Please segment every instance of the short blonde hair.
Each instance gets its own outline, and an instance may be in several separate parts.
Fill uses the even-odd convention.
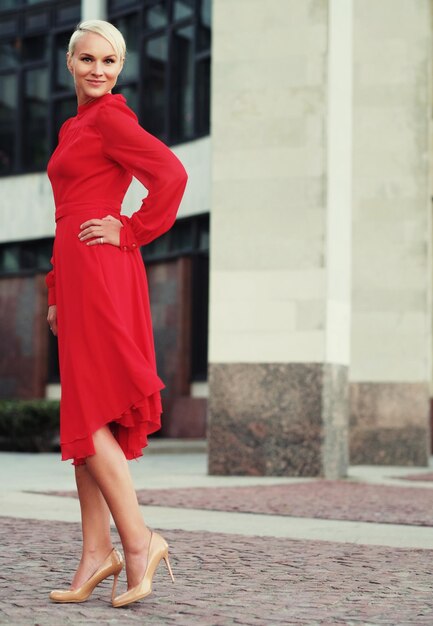
[[[87,20],[78,24],[69,41],[68,50],[70,56],[73,56],[77,40],[86,33],[90,32],[98,34],[105,38],[112,46],[116,53],[120,61],[124,60],[126,55],[126,44],[122,34],[114,25],[109,22],[101,20]]]

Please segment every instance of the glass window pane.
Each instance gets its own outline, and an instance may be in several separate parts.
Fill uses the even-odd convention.
[[[54,106],[55,116],[55,129],[54,146],[56,146],[58,142],[58,134],[60,129],[62,125],[67,119],[76,115],[77,111],[77,100],[76,96],[74,96],[69,98],[60,100],[55,102]]]
[[[64,33],[60,33],[55,39],[54,46],[54,90],[68,90],[73,91],[74,87],[73,79],[66,65],[66,54],[70,37],[69,31]]]
[[[177,20],[192,16],[194,13],[194,8],[195,0],[175,0],[174,5],[174,19]]]
[[[208,215],[206,220],[202,220],[199,224],[199,236],[198,247],[200,251],[209,251],[209,245],[210,241],[209,236],[209,220]]]
[[[22,57],[24,61],[48,60],[49,47],[48,44],[48,38],[45,34],[44,36],[26,37],[22,42]]]
[[[58,8],[56,14],[56,24],[63,24],[70,23],[74,25],[80,21],[81,17],[81,6],[80,2],[74,2],[69,5]]]
[[[194,247],[193,236],[193,224],[191,220],[187,219],[188,220],[178,220],[173,228],[172,227],[171,233],[170,252],[179,254],[179,253],[187,251],[192,251]]]
[[[24,163],[26,167],[33,168],[44,167],[47,160],[48,151],[47,130],[49,82],[48,69],[42,68],[34,70],[27,71],[25,75],[24,94]]]
[[[170,122],[171,132],[171,138],[175,141],[183,141],[192,138],[194,134],[194,122],[193,117],[194,113],[193,74],[194,65],[193,46],[194,31],[193,26],[189,26],[176,30],[173,35],[172,68],[172,77],[171,116]]]
[[[162,1],[147,9],[146,8],[145,19],[145,24],[147,28],[152,29],[156,29],[164,27],[168,24],[168,19],[167,6],[165,1]]]
[[[134,5],[138,4],[137,0],[109,0],[108,3],[108,9],[109,11],[113,9],[121,9]]]
[[[24,14],[25,24],[25,30],[26,32],[37,29],[49,29],[49,12],[47,11]]]
[[[40,241],[37,246],[36,257],[36,265],[38,269],[44,270],[48,270],[52,269],[50,264],[50,260],[52,252],[52,245],[53,245],[51,240],[47,241]]]
[[[167,94],[167,74],[168,52],[168,40],[165,35],[148,40],[145,45],[144,96],[144,113],[143,126],[150,132],[160,137],[164,136],[166,131],[165,124],[165,106]]]
[[[143,258],[146,260],[152,260],[165,257],[168,255],[169,251],[170,238],[171,234],[169,231],[141,248]]]
[[[210,109],[211,105],[210,101],[211,71],[210,57],[197,62],[196,67],[197,104],[197,108],[195,113],[196,119],[196,132],[200,135],[204,135],[210,133]]]
[[[115,20],[112,22],[120,31],[125,38],[127,51],[125,63],[118,80],[120,82],[132,80],[138,80],[139,66],[139,23],[138,14],[133,14]]]
[[[207,50],[210,48],[211,40],[211,0],[201,0],[201,4],[198,23],[198,28],[197,49],[200,51]]]
[[[18,45],[19,41],[18,39],[14,41],[6,41],[0,42],[0,69],[8,69],[17,67],[19,54],[18,51]]]
[[[18,3],[17,0],[0,0],[0,11],[9,9],[14,8],[16,8]]]
[[[0,173],[5,174],[12,171],[15,158],[15,140],[17,97],[17,77],[13,75],[0,76]]]
[[[2,270],[5,272],[11,272],[20,270],[19,253],[19,245],[8,245],[3,249]]]
[[[31,242],[22,244],[21,248],[20,263],[20,269],[35,269],[37,266],[37,262],[36,249],[34,245],[33,246]]]
[[[139,108],[138,105],[138,94],[136,85],[130,85],[126,86],[118,85],[113,91],[113,93],[120,93],[125,96],[127,101],[127,105],[138,115]]]
[[[10,18],[2,18],[0,21],[0,35],[4,36],[5,35],[13,35],[17,33],[18,27],[18,20],[15,16]]]

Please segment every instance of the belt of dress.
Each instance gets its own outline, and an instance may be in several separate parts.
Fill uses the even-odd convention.
[[[56,222],[63,217],[73,215],[82,212],[87,212],[92,209],[97,210],[107,210],[107,212],[114,213],[120,215],[121,209],[116,203],[116,205],[105,200],[100,201],[85,202],[68,202],[62,203],[56,206],[55,217]]]

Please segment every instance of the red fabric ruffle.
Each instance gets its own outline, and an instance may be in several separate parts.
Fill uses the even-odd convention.
[[[107,423],[110,427],[114,436],[118,442],[128,460],[136,459],[143,455],[142,451],[148,444],[147,436],[161,429],[161,417],[162,409],[160,393],[158,392],[148,397],[144,397],[133,403],[117,418]],[[62,460],[67,460],[73,458],[73,465],[84,465],[87,457],[96,453],[93,442],[93,432],[86,437],[61,444]]]

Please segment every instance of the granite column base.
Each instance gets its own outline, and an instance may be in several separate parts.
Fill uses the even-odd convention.
[[[412,466],[428,466],[430,451],[430,426],[429,422],[430,402],[428,385],[424,383],[350,383],[350,427],[349,444],[351,464],[395,465]]]
[[[331,364],[267,364],[218,364],[210,364],[209,379],[209,410],[207,432],[209,458],[208,465],[208,474],[229,475],[253,475],[304,476],[334,478],[343,477],[347,474],[348,459],[348,370],[346,366]]]

